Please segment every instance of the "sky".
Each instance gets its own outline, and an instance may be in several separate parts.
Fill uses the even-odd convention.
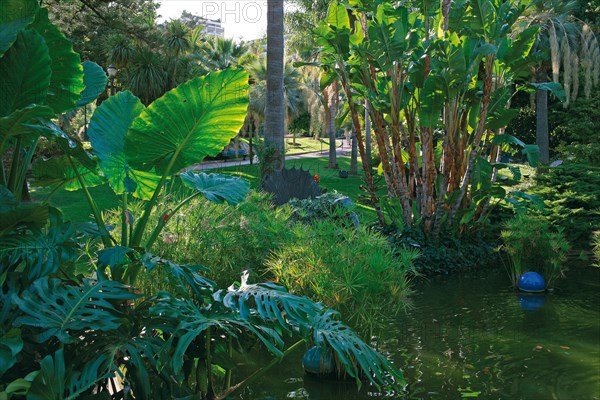
[[[180,16],[183,10],[214,20],[220,19],[224,28],[225,37],[237,39],[251,40],[259,38],[265,35],[266,31],[267,12],[266,11],[266,0],[161,0],[158,12],[161,16],[160,21],[172,19]]]

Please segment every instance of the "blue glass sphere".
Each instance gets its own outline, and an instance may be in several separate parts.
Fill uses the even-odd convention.
[[[334,364],[332,351],[328,349],[324,350],[317,347],[318,346],[313,346],[304,354],[302,363],[305,371],[312,374],[319,375],[326,375],[330,374],[334,372]]]
[[[524,292],[544,292],[546,288],[545,280],[539,273],[535,272],[525,272],[520,278],[518,285],[519,289]]]

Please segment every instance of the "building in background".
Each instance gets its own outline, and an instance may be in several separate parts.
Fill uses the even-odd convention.
[[[203,33],[209,35],[220,37],[224,37],[224,29],[221,24],[221,20],[213,20],[201,17],[199,17],[198,24],[204,26]]]

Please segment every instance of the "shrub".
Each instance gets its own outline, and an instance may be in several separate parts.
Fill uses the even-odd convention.
[[[442,231],[438,240],[433,240],[429,238],[419,229],[398,228],[394,226],[388,226],[382,230],[386,235],[389,241],[395,249],[401,249],[408,247],[420,249],[422,255],[415,262],[415,268],[419,273],[428,274],[446,274],[478,266],[493,264],[498,261],[495,241],[486,236],[466,233],[459,237],[451,231]]]
[[[569,245],[561,228],[553,231],[547,221],[541,217],[524,214],[519,214],[507,222],[501,236],[503,243],[502,248],[507,254],[509,258],[509,273],[512,283],[516,287],[522,273],[529,271],[536,271],[544,276],[547,287],[551,287],[554,281],[559,277],[563,276],[563,266],[569,249]]]
[[[359,224],[358,217],[354,211],[355,207],[350,198],[334,190],[323,194],[314,199],[293,199],[288,203],[292,210],[292,218],[296,221],[309,222],[326,218],[336,220],[343,223],[357,226]]]
[[[539,212],[554,228],[562,227],[566,236],[571,243],[576,243],[586,246],[590,243],[590,236],[593,231],[600,229],[600,168],[579,164],[566,164],[559,167],[551,168],[548,172],[535,177],[536,185],[530,189],[531,193],[540,195],[544,198],[545,209]]]
[[[370,231],[363,227],[357,229],[344,226],[329,219],[323,219],[304,224],[300,222],[292,226],[292,239],[272,252],[265,264],[269,272],[293,293],[303,293],[318,301],[335,306],[351,321],[357,326],[370,327],[382,316],[388,316],[408,306],[408,301],[410,275],[414,270],[414,262],[420,251],[412,249],[403,249],[394,254],[385,237]]]

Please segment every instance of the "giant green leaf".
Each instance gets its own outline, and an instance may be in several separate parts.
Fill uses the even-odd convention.
[[[26,30],[19,33],[15,42],[0,60],[0,117],[8,116],[14,111],[27,107],[33,104],[43,104],[47,95],[52,73],[50,54],[43,37],[34,31]]]
[[[41,186],[47,186],[62,187],[68,191],[73,191],[83,189],[79,180],[81,178],[87,188],[98,186],[105,183],[104,178],[98,175],[97,171],[88,169],[75,160],[72,161],[77,169],[77,173],[66,156],[56,157],[47,160],[40,159],[33,165],[32,172],[37,184]]]
[[[326,19],[326,23],[337,29],[350,29],[350,22],[347,9],[344,5],[337,2],[338,1],[333,1],[329,6],[327,15]]]
[[[107,82],[107,77],[103,69],[96,63],[90,61],[86,61],[82,63],[84,74],[83,82],[84,81],[85,88],[81,94],[81,99],[77,102],[76,107],[81,107],[95,100],[103,93],[106,88]]]
[[[36,119],[41,118],[49,118],[54,115],[52,109],[46,106],[32,105],[16,111],[6,117],[0,117],[0,153],[4,150],[7,142],[10,138],[15,136],[24,135],[35,132],[40,133],[40,125],[34,124]]]
[[[40,33],[43,37],[48,48],[51,59],[52,74],[46,102],[57,114],[65,112],[73,109],[81,98],[81,93],[85,87],[83,81],[83,69],[79,54],[74,51],[70,40],[61,33],[56,26],[51,23],[48,18],[48,11],[45,9],[39,9],[34,22],[31,27]]]
[[[226,176],[218,174],[195,173],[189,170],[188,172],[181,174],[182,181],[189,187],[203,194],[209,200],[219,204],[225,201],[233,205],[240,203],[244,200],[249,190],[250,185],[246,180],[236,177]]]
[[[193,79],[168,92],[145,109],[133,123],[126,137],[125,151],[128,160],[133,167],[145,170],[156,168],[162,174],[169,174],[200,162],[208,155],[214,155],[221,151],[239,131],[245,118],[248,104],[248,74],[241,70],[224,70]]]
[[[98,157],[101,171],[107,179],[112,189],[118,194],[132,192],[134,196],[145,200],[150,199],[155,190],[160,178],[151,172],[140,171],[132,169],[128,163],[124,152],[125,142],[125,136],[135,118],[137,118],[144,109],[143,103],[129,91],[124,91],[104,101],[100,107],[96,109],[89,125],[88,133],[94,152]]]
[[[129,287],[117,282],[108,280],[94,281],[90,279],[84,279],[81,285],[69,285],[58,279],[49,279],[45,277],[37,280],[31,285],[28,293],[14,299],[15,303],[25,315],[19,317],[14,321],[14,326],[28,326],[36,329],[38,333],[35,337],[36,341],[42,343],[54,336],[63,343],[70,343],[79,340],[77,332],[88,329],[103,331],[116,329],[121,326],[122,313],[116,309],[114,305],[115,301],[124,301],[140,297],[130,291]]]
[[[0,4],[0,58],[10,48],[15,41],[19,32],[27,27],[33,20],[36,11],[38,7],[36,0],[3,0]]]
[[[424,87],[421,92],[421,117],[420,121],[422,126],[427,127],[435,128],[439,123],[443,106],[444,98],[443,93],[436,81],[435,76],[430,76],[425,80]]]

